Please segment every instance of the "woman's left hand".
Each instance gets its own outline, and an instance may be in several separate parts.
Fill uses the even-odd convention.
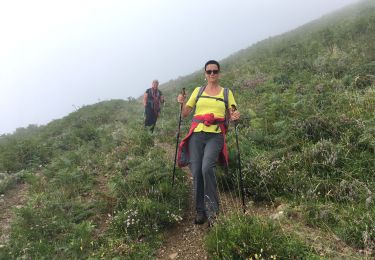
[[[230,109],[230,121],[235,121],[240,119],[240,112],[237,110]]]

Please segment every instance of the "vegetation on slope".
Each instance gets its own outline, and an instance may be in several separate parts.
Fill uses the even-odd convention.
[[[265,40],[222,61],[223,68],[222,85],[232,86],[244,118],[240,132],[240,141],[242,150],[244,181],[248,197],[255,201],[274,203],[278,200],[293,205],[290,209],[289,216],[298,216],[305,221],[306,225],[332,232],[350,246],[370,252],[374,252],[375,244],[375,208],[373,198],[375,187],[375,104],[375,51],[373,42],[375,41],[375,4],[371,1],[365,1],[356,6],[348,8],[283,35]],[[184,84],[190,89],[201,84],[197,76]],[[229,133],[229,143],[233,143],[233,133]],[[235,163],[235,155],[233,151],[231,157]],[[211,247],[215,252],[221,248]]]
[[[283,226],[295,222],[334,235],[356,250],[373,257],[375,253],[375,208],[373,194],[375,190],[375,38],[375,4],[371,1],[364,1],[357,5],[347,8],[285,34],[265,40],[237,53],[222,61],[222,84],[233,89],[243,117],[239,130],[244,181],[247,198],[257,202],[288,205],[285,219],[277,222],[243,215],[224,219],[207,236],[207,250],[213,258],[223,258],[278,257],[312,258],[321,252],[292,232],[287,232]],[[171,164],[154,147],[154,137],[141,129],[141,105],[131,100],[105,102],[85,107],[63,119],[54,121],[46,126],[18,130],[14,135],[0,136],[0,171],[28,182],[31,186],[29,203],[19,210],[8,245],[0,249],[4,254],[16,257],[88,257],[107,258],[119,256],[132,258],[150,256],[158,244],[160,231],[178,221],[185,204],[186,190],[180,178],[173,190],[170,184]],[[159,140],[173,144],[178,110],[175,98],[180,88],[185,87],[190,94],[193,88],[202,84],[202,74],[194,74],[164,84],[167,101],[159,127]],[[231,169],[229,175],[219,175],[228,183],[235,183],[235,149],[231,149]],[[234,147],[234,134],[231,130],[228,135],[228,146]],[[334,251],[324,257],[338,257]],[[182,129],[189,127],[185,121]]]
[[[181,216],[186,203],[183,199],[186,195],[187,189],[182,184],[181,173],[178,177],[178,183],[172,189],[170,172],[171,164],[159,150],[155,149],[153,137],[147,132],[139,129],[142,123],[140,105],[134,101],[113,100],[82,108],[63,119],[31,131],[20,130],[14,135],[4,137],[2,148],[9,153],[15,153],[12,161],[2,164],[2,170],[10,171],[25,168],[21,179],[30,185],[27,204],[16,210],[17,217],[12,226],[10,237],[7,245],[0,248],[0,258],[70,258],[109,258],[121,256],[125,258],[148,258],[160,244],[160,233],[167,227],[181,220]],[[23,157],[23,147],[37,151],[40,145],[48,147],[48,155],[42,163],[37,155],[32,154],[21,167],[16,155]],[[9,146],[14,142],[18,143],[16,147]]]

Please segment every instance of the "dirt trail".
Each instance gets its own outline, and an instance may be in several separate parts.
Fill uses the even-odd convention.
[[[194,212],[194,208],[191,197],[189,200],[189,207],[187,211],[183,217],[183,220],[174,227],[165,233],[165,242],[159,250],[157,254],[157,259],[208,259],[206,252],[204,248],[204,243],[203,239],[205,235],[208,230],[207,224],[201,225],[194,225],[193,223],[195,216]]]
[[[195,216],[195,213],[192,196],[189,197],[189,208],[181,222],[165,234],[165,242],[158,252],[157,259],[209,259],[209,258],[204,247],[204,237],[209,230],[207,223],[203,225],[197,225],[193,224]],[[238,211],[241,209],[241,205],[238,199],[234,199],[230,194],[224,193],[220,193],[221,211],[224,215],[230,212]]]
[[[188,210],[186,211],[182,221],[169,230],[164,234],[165,240],[163,245],[157,253],[157,259],[208,259],[203,245],[203,240],[204,236],[207,231],[207,225],[194,225],[193,222],[195,217],[193,207],[193,200],[191,192],[190,194]],[[175,150],[170,144],[156,142],[156,145],[166,152],[167,156],[172,162],[174,159]],[[189,177],[191,175],[186,167],[184,170]],[[190,180],[192,179],[188,178],[186,179]]]
[[[208,224],[198,225],[194,224],[195,213],[192,192],[190,192],[189,205],[188,209],[184,216],[182,221],[164,234],[165,238],[165,241],[163,245],[159,250],[157,254],[157,259],[187,259],[191,260],[198,259],[209,259],[209,258],[204,247],[204,237],[209,230]],[[231,195],[224,193],[220,193],[221,211],[224,213],[230,210],[237,210],[241,209],[241,204],[239,200]],[[175,150],[171,145],[163,143],[156,143],[156,145],[164,150],[173,162]],[[191,174],[188,168],[182,168],[190,178],[187,178],[191,189],[192,181]]]
[[[157,259],[209,259],[209,258],[204,247],[204,237],[209,230],[208,224],[200,225],[194,225],[195,212],[193,202],[192,192],[189,201],[189,207],[181,222],[173,228],[165,233],[165,242],[158,252]],[[219,194],[220,200],[221,214],[224,215],[235,212],[241,212],[242,208],[242,205],[239,199],[232,196],[232,194],[221,192]]]
[[[193,197],[191,192],[190,194],[188,209],[183,217],[182,221],[169,230],[164,234],[165,240],[163,245],[157,253],[157,259],[208,259],[204,246],[203,239],[208,229],[207,224],[201,225],[195,225],[193,224],[195,216],[194,212]],[[172,162],[174,159],[175,148],[169,144],[156,142],[156,145],[165,151],[168,157]],[[189,171],[185,166],[184,170],[188,176],[192,176]],[[190,181],[189,185],[191,186],[191,177],[186,179]]]
[[[13,188],[9,190],[4,194],[0,194],[0,246],[4,245],[8,242],[9,238],[9,233],[12,222],[14,220],[15,214],[13,211],[14,208],[18,208],[23,206],[26,202],[26,197],[28,186],[24,183],[17,185]]]

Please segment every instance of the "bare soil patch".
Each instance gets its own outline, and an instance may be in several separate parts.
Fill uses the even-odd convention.
[[[17,185],[13,188],[9,190],[4,194],[0,195],[0,245],[4,245],[8,242],[9,238],[9,234],[11,225],[15,217],[14,209],[22,207],[26,203],[27,199],[27,195],[28,185],[23,183]]]

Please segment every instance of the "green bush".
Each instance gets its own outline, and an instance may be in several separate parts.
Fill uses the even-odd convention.
[[[145,197],[141,197],[136,199],[132,199],[128,201],[126,210],[122,210],[116,213],[111,224],[111,228],[112,232],[120,237],[125,237],[130,240],[136,240],[142,238],[150,239],[159,233],[159,231],[164,229],[169,226],[182,220],[182,209],[166,203],[167,202],[159,202]]]
[[[17,172],[19,173],[10,174],[4,173],[0,173],[0,194],[3,194],[8,190],[12,188],[17,184],[22,182],[25,177],[29,174],[28,172],[21,170],[23,171]]]
[[[306,245],[301,241],[291,235],[284,232],[279,225],[269,220],[263,220],[259,218],[240,215],[233,215],[223,220],[218,222],[206,237],[206,247],[211,259],[300,259],[319,259],[319,256],[314,254],[313,250]]]
[[[342,218],[340,222],[335,229],[334,229],[339,237],[352,247],[369,250],[374,252],[375,248],[375,208],[373,204],[368,208],[361,206],[343,209],[341,213]],[[375,256],[373,252],[371,256]]]
[[[328,227],[332,227],[336,226],[339,222],[339,212],[335,207],[334,205],[326,203],[327,204],[318,204],[320,203],[315,201],[313,202],[308,202],[303,206],[304,218],[305,216],[305,221],[309,226],[322,228],[325,229]]]
[[[187,189],[183,184],[183,180],[181,175],[176,176],[176,184],[172,188],[172,169],[168,166],[163,158],[164,154],[157,148],[151,148],[145,157],[138,157],[127,161],[128,171],[125,175],[121,174],[115,175],[112,179],[110,184],[116,196],[119,200],[117,212],[114,217],[113,225],[112,229],[116,234],[129,236],[132,240],[140,236],[148,236],[157,234],[159,230],[163,229],[181,220],[182,210],[186,207]]]

